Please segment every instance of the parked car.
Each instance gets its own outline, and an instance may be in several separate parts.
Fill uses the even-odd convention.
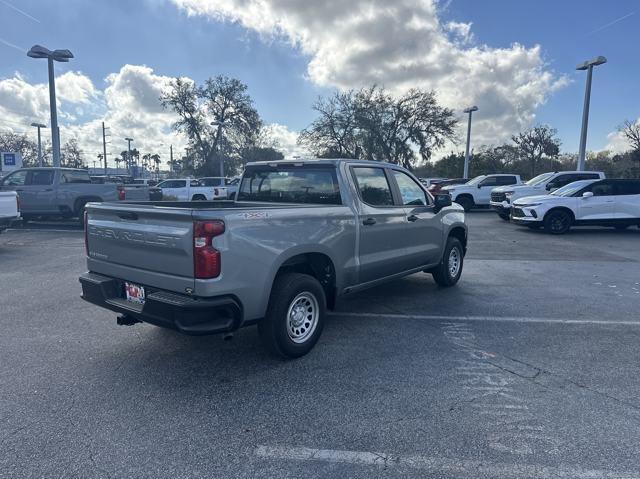
[[[541,174],[535,177],[521,185],[503,186],[495,188],[491,191],[491,198],[490,205],[497,213],[501,218],[508,221],[510,217],[511,204],[517,199],[524,197],[545,194],[548,192],[552,192],[566,185],[575,181],[590,179],[604,179],[606,175],[602,172],[590,171],[566,171],[564,172],[549,172]]]
[[[428,188],[433,185],[439,184],[441,182],[446,180],[448,178],[439,178],[435,177],[433,178],[419,178],[419,179],[422,184]]]
[[[205,186],[213,187],[214,194],[213,199],[234,199],[239,179],[219,177],[205,177],[197,179],[201,184]]]
[[[19,204],[19,200],[16,192],[12,191],[0,191],[0,233],[8,228],[13,224],[20,220]]]
[[[456,179],[448,179],[435,183],[428,187],[428,191],[433,195],[437,194],[444,193],[448,194],[447,190],[443,190],[444,186],[450,186],[464,184],[470,180],[466,178],[458,178]]]
[[[464,210],[468,211],[475,206],[489,206],[490,202],[491,191],[497,186],[516,185],[521,184],[520,176],[513,174],[493,174],[491,175],[481,175],[476,177],[462,185],[454,185],[442,187],[444,191],[448,191],[454,201],[463,206]]]
[[[215,195],[213,187],[203,186],[197,179],[168,179],[158,183],[157,187],[162,190],[163,199],[175,199],[179,201],[196,201],[213,200]]]
[[[75,217],[82,221],[85,203],[90,202],[134,200],[149,200],[149,192],[147,187],[136,187],[132,188],[114,183],[97,184],[92,182],[87,170],[67,168],[45,167],[41,168],[24,168],[16,170],[5,177],[0,183],[0,191],[16,191],[19,196],[23,220],[27,221],[39,217],[58,217],[71,218]]]
[[[446,287],[458,283],[468,240],[464,210],[447,195],[432,197],[415,177],[397,165],[369,161],[324,159],[295,162],[260,162],[247,164],[236,200],[217,204],[190,202],[167,205],[163,203],[89,204],[86,231],[88,272],[80,277],[83,299],[121,314],[119,325],[143,321],[193,335],[228,332],[257,323],[261,339],[272,352],[285,357],[297,357],[307,353],[317,341],[324,324],[326,308],[333,308],[338,297],[421,271],[432,274],[436,284]]]
[[[605,179],[603,180],[582,180],[571,183],[547,195],[520,198],[513,203],[511,218],[514,223],[535,228],[543,227],[548,232],[554,234],[564,234],[573,226],[581,226],[590,225],[607,226],[623,229],[633,225],[640,226],[640,179]]]

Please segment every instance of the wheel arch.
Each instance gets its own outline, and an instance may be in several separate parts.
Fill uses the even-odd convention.
[[[89,195],[85,196],[82,196],[76,199],[74,203],[73,213],[77,215],[81,213],[80,210],[81,206],[85,205],[86,203],[93,202],[101,202],[103,201],[101,197],[97,196],[94,196]]]
[[[564,206],[557,206],[548,210],[545,214],[543,218],[543,222],[545,221],[548,216],[549,215],[554,212],[557,212],[561,211],[569,214],[573,223],[576,220],[574,212],[569,208]]]

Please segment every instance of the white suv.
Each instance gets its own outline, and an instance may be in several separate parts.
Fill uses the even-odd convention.
[[[568,231],[571,226],[583,226],[587,225],[610,226],[619,229],[624,229],[632,225],[640,226],[640,179],[606,179],[602,180],[581,180],[565,186],[548,195],[524,197],[515,201],[511,210],[511,219],[514,223],[535,228],[544,227],[547,232],[554,234],[562,234]]]
[[[521,184],[520,176],[512,174],[493,174],[489,175],[481,175],[476,177],[464,184],[447,186],[442,188],[442,192],[448,192],[451,196],[453,201],[463,206],[464,210],[468,211],[475,206],[488,206],[490,203],[491,191],[498,186],[513,186]]]
[[[581,180],[596,179],[604,179],[606,175],[602,172],[590,171],[565,171],[563,172],[550,172],[541,174],[535,177],[521,185],[499,187],[492,190],[490,205],[502,219],[509,221],[511,206],[514,201],[520,198],[529,196],[545,194],[552,192],[570,183]]]

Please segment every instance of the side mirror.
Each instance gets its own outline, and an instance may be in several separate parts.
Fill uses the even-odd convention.
[[[590,198],[594,196],[593,192],[587,191],[588,192],[584,192],[582,195],[583,198]]]
[[[547,191],[551,191],[554,187],[554,185],[550,183],[546,185],[545,188]]]
[[[451,206],[452,204],[452,200],[450,195],[448,194],[437,194],[434,198],[434,208],[436,212],[440,210],[445,207]]]
[[[482,184],[478,184],[477,187],[479,190],[483,185]]]

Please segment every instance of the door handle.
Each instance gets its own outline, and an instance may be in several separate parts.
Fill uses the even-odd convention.
[[[376,220],[373,218],[368,218],[362,221],[363,225],[372,225],[376,224]]]
[[[419,218],[418,216],[411,214],[413,215],[408,216],[407,219],[410,222],[414,222],[418,220]]]

